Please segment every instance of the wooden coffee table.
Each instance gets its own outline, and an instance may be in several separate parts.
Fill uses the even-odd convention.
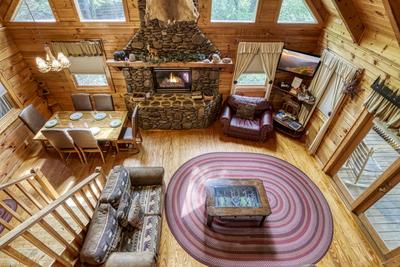
[[[208,181],[206,184],[206,188],[207,196],[206,201],[207,225],[211,227],[214,217],[227,217],[260,216],[262,217],[259,226],[262,226],[267,216],[271,214],[271,211],[267,197],[262,181],[258,179],[214,179]]]

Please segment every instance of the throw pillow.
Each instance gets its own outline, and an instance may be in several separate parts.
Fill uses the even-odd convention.
[[[243,119],[248,119],[252,120],[254,118],[254,114],[256,109],[256,105],[252,104],[248,104],[244,105],[241,105],[237,110],[236,116]]]
[[[129,224],[130,225],[135,228],[137,228],[138,227],[143,216],[143,212],[141,206],[140,207],[139,197],[135,197],[133,201],[132,202],[131,207],[130,207],[127,220]]]
[[[80,254],[81,262],[91,264],[97,265],[102,263],[106,261],[111,252],[115,249],[118,243],[121,233],[121,228],[117,221],[116,214],[116,210],[109,204],[100,204],[96,209],[92,219],[83,245]]]
[[[132,201],[130,192],[126,191],[125,191],[122,196],[117,210],[117,219],[120,224],[122,227],[126,227],[128,224],[128,215],[131,205],[131,203]]]
[[[99,203],[110,203],[114,208],[118,208],[119,203],[123,193],[126,191],[130,191],[131,184],[129,174],[127,169],[122,166],[116,166],[110,173],[107,178],[107,181],[99,199]]]

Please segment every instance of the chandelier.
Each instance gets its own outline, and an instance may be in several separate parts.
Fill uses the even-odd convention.
[[[40,72],[45,73],[52,71],[58,72],[62,70],[63,69],[71,67],[71,63],[67,57],[61,52],[58,53],[57,58],[55,58],[50,49],[48,45],[45,45],[44,50],[46,51],[46,55],[45,59],[44,59],[40,57],[36,57],[36,63],[37,67]]]

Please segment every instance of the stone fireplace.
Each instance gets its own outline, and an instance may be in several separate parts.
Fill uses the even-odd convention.
[[[126,83],[128,92],[124,98],[129,111],[132,111],[135,106],[139,106],[139,126],[145,129],[180,129],[203,128],[207,127],[217,118],[221,106],[222,98],[219,92],[219,81],[220,69],[211,64],[205,67],[201,64],[192,64],[207,58],[214,53],[219,53],[208,38],[201,31],[195,21],[176,21],[169,23],[162,23],[156,19],[146,20],[146,0],[138,0],[138,4],[141,23],[141,27],[124,49],[125,53],[144,63],[139,66],[127,67],[122,68]],[[193,0],[196,7],[197,1]]]

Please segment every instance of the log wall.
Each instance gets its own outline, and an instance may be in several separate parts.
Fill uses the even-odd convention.
[[[43,74],[36,71],[34,67],[34,57],[44,55],[43,46],[45,42],[53,41],[95,39],[101,39],[104,45],[107,59],[112,59],[114,51],[123,49],[139,27],[139,19],[137,5],[135,0],[125,1],[127,22],[121,23],[81,23],[76,13],[73,0],[50,0],[58,21],[54,23],[6,23],[7,27],[12,35],[24,58],[31,68],[35,76],[39,79],[45,81],[51,92],[51,100],[58,101],[64,110],[72,110],[72,104],[69,95],[76,90],[68,74],[64,72]],[[234,57],[236,53],[236,48],[239,41],[284,41],[287,48],[309,52],[316,52],[317,44],[321,31],[322,24],[312,25],[305,25],[282,26],[275,23],[278,15],[280,0],[260,1],[257,22],[252,24],[210,23],[210,16],[211,0],[199,0],[199,9],[201,16],[198,23],[201,29],[214,44],[226,56]],[[113,96],[117,109],[126,109],[122,96],[126,93],[126,85],[121,71],[110,68],[114,89]],[[221,74],[220,91],[225,94],[229,93],[233,73],[225,72]],[[5,14],[6,22],[12,15],[13,4],[11,4]]]
[[[16,109],[11,111],[4,117],[0,120],[0,182],[7,178],[19,167],[21,163],[29,157],[33,151],[37,147],[32,140],[33,135],[18,117],[19,109],[31,103],[35,105],[43,115],[47,115],[47,109],[45,103],[36,95],[37,85],[28,66],[25,62],[22,55],[5,28],[0,25],[0,77],[1,81],[8,91],[15,103]]]

